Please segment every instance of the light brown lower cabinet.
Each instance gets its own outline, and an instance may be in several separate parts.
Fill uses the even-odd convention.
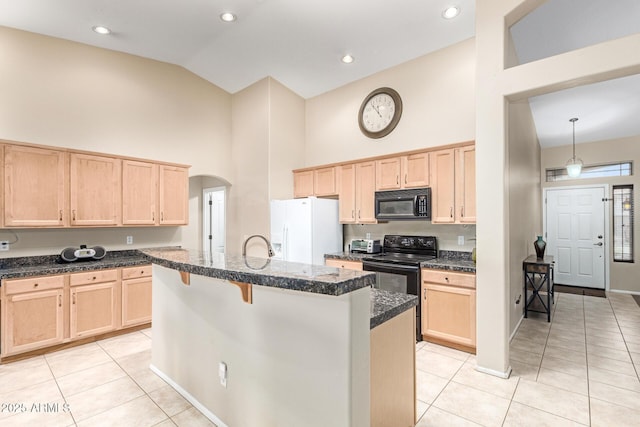
[[[415,350],[415,309],[410,309],[371,330],[370,337],[370,389],[371,427],[413,427],[416,421]]]
[[[64,284],[64,275],[35,278],[10,280],[3,283],[2,288],[2,330],[2,354],[16,354],[62,343],[64,339],[64,310],[63,306]]]
[[[476,303],[475,274],[423,269],[422,274],[422,335],[425,340],[451,346],[466,351],[475,352],[476,342]]]
[[[100,270],[62,275],[44,276],[3,280],[0,289],[0,357],[4,358],[69,342],[151,322],[151,265],[144,265],[130,268]]]
[[[127,327],[150,322],[152,313],[151,309],[152,295],[152,289],[151,266],[134,267],[123,269],[122,274],[122,326]]]

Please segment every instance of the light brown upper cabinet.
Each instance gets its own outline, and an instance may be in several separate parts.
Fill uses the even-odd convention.
[[[123,160],[122,167],[122,225],[155,225],[158,221],[157,208],[158,210],[158,165],[152,163],[127,160]]]
[[[476,223],[476,180],[475,157],[475,146],[469,146],[456,149],[456,221],[462,223]]]
[[[330,167],[324,167],[311,170],[298,171],[294,172],[294,198],[302,198],[312,196],[322,197],[338,195],[336,181],[336,168],[332,166]]]
[[[5,145],[4,150],[4,226],[9,227],[59,227],[67,225],[68,216],[66,198],[68,177],[66,163],[66,153],[55,150],[22,146]]]
[[[294,172],[294,198],[300,198],[312,196],[314,195],[314,170],[308,170],[306,171]]]
[[[375,191],[376,165],[374,161],[343,165],[340,166],[339,191],[339,199],[340,223],[376,223],[374,203]]]
[[[70,153],[70,194],[71,224],[75,226],[115,226],[121,224],[121,204],[122,200],[121,171],[122,160],[115,158],[75,153]]]
[[[314,195],[319,197],[326,196],[333,196],[337,195],[336,176],[336,167],[327,167],[325,168],[314,169]]]
[[[403,156],[381,159],[376,162],[376,190],[378,191],[408,188],[425,187],[429,185],[429,152],[424,152]]]
[[[188,170],[187,168],[164,165],[160,165],[160,180],[159,184],[160,190],[160,205],[159,209],[160,215],[160,225],[184,225],[188,224]]]
[[[431,173],[432,203],[432,223],[475,223],[476,219],[475,194],[475,146],[466,146],[460,148],[440,150],[432,152],[430,165]]]

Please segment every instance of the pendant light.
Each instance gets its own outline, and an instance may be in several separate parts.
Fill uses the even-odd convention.
[[[576,178],[580,175],[583,164],[582,160],[580,158],[576,158],[575,151],[575,123],[579,118],[572,118],[569,120],[573,125],[573,154],[572,158],[567,161],[566,165],[567,173],[570,178]]]

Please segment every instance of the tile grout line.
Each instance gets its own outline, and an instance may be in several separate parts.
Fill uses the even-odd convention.
[[[611,308],[619,330],[626,348],[628,354],[631,361],[631,364],[636,374],[636,378],[640,381],[640,374],[638,371],[638,369],[631,356],[631,352],[627,343],[627,341],[620,325],[619,321],[612,303],[609,300],[609,304]]]
[[[588,341],[587,334],[587,315],[585,307],[585,296],[582,296],[582,304],[583,324],[584,328],[585,348],[586,369],[587,379],[587,399],[589,422],[589,426],[592,426],[591,401],[590,387],[589,374],[589,355],[588,346],[587,339]]]
[[[48,359],[44,353],[43,358],[53,378],[56,385],[56,387],[60,393],[65,404],[68,404],[67,399],[67,398],[60,388],[58,381],[58,377],[54,374]],[[69,413],[73,421],[73,426],[77,426],[77,422],[70,407],[69,408]]]

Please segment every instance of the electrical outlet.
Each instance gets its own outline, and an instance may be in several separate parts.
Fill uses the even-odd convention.
[[[458,245],[462,246],[463,244],[464,246],[464,236],[458,236]]]
[[[0,251],[9,251],[10,247],[9,242],[7,241],[0,241]]]
[[[126,236],[126,244],[129,245],[133,244],[133,236]]]
[[[220,361],[219,366],[219,375],[220,383],[223,387],[227,388],[227,367],[226,363]]]

